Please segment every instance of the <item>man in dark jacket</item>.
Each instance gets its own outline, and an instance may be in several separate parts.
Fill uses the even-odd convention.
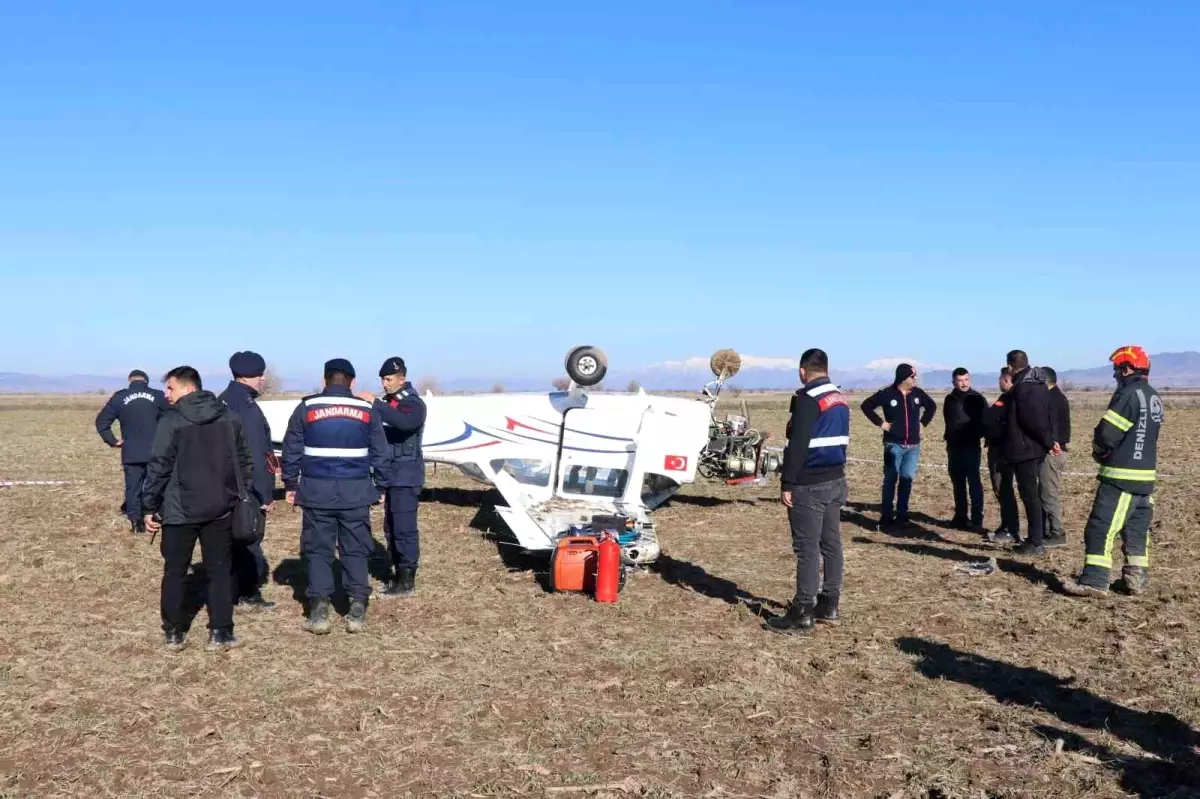
[[[903,363],[897,366],[893,385],[880,390],[862,403],[861,410],[872,423],[883,430],[884,456],[882,497],[880,527],[890,526],[895,523],[904,526],[909,524],[909,498],[918,467],[922,429],[931,422],[936,412],[936,403],[916,383],[918,375],[913,365]]]
[[[122,511],[130,521],[132,533],[145,532],[142,516],[141,499],[142,486],[158,420],[168,406],[161,390],[149,387],[146,372],[134,370],[128,375],[129,385],[113,394],[95,418],[96,431],[110,447],[120,448],[124,474],[125,488]],[[118,440],[112,431],[113,422],[119,422],[122,437]]]
[[[239,418],[210,392],[203,390],[200,375],[190,366],[180,366],[166,374],[166,396],[171,405],[157,427],[142,498],[146,529],[152,533],[162,530],[161,549],[164,561],[160,606],[166,645],[173,650],[184,647],[186,634],[184,609],[185,581],[197,539],[200,543],[203,563],[208,580],[209,649],[228,649],[240,644],[234,636],[231,584],[232,511],[238,500],[238,469],[244,484],[249,485],[252,477],[252,456]]]
[[[1056,453],[1052,450],[1044,461],[1039,475],[1040,497],[1043,508],[1044,528],[1044,544],[1047,548],[1067,546],[1063,523],[1060,496],[1061,477],[1066,468],[1071,431],[1070,405],[1068,399],[1058,386],[1056,373],[1051,367],[1041,367],[1049,390],[1049,402],[1054,439],[1061,450]]]
[[[986,411],[984,417],[984,427],[988,448],[988,465],[991,485],[1000,510],[1001,524],[997,530],[987,535],[988,541],[1001,544],[1020,544],[1019,527],[1019,515],[1014,484],[1013,468],[1004,461],[1003,452],[1008,405],[1011,400],[1012,381],[1011,368],[1004,366],[997,382],[1001,395]]]
[[[1007,362],[1012,371],[1013,387],[1006,417],[1004,449],[1004,460],[1013,467],[1019,495],[1025,508],[1028,531],[1028,539],[1014,550],[1017,555],[1045,555],[1044,542],[1044,521],[1040,493],[1040,474],[1043,462],[1048,454],[1061,451],[1054,439],[1054,427],[1051,416],[1048,388],[1040,369],[1033,369],[1025,352],[1016,349],[1008,354]]]
[[[797,558],[795,595],[786,615],[767,621],[769,628],[786,632],[811,630],[817,621],[834,624],[839,622],[839,604],[843,575],[843,557],[840,530],[840,511],[848,497],[844,469],[850,433],[848,402],[828,376],[828,357],[821,349],[809,349],[800,358],[800,376],[803,386],[794,396],[781,477],[781,502],[788,508],[793,550]]]
[[[949,473],[954,494],[955,512],[951,525],[958,529],[968,529],[979,533],[983,533],[984,499],[980,472],[982,451],[981,440],[984,434],[983,419],[987,404],[983,396],[970,385],[971,377],[967,369],[959,366],[953,373],[954,388],[944,399],[943,414]],[[968,488],[970,500],[970,514],[968,518]]]
[[[265,530],[266,514],[272,509],[276,476],[268,469],[268,456],[272,453],[270,430],[264,414],[256,402],[265,382],[265,361],[261,355],[250,350],[231,355],[229,364],[233,379],[219,396],[220,400],[240,417],[253,460],[253,479],[247,486],[257,499],[264,515],[263,524]],[[234,540],[232,551],[233,579],[233,598],[235,609],[248,610],[272,610],[276,604],[263,598],[261,588],[268,581],[269,567],[260,542],[248,543]]]
[[[304,397],[290,418],[283,440],[282,475],[288,503],[303,508],[302,550],[308,566],[310,609],[303,628],[317,635],[330,633],[329,602],[335,590],[332,566],[336,547],[340,558],[345,586],[351,604],[345,621],[347,632],[356,633],[364,626],[370,592],[368,558],[374,546],[370,525],[370,507],[378,502],[392,472],[391,453],[381,422],[371,403],[353,396],[354,368],[348,360],[337,357],[325,363],[325,387],[321,394]]]
[[[385,502],[385,535],[395,575],[380,594],[384,597],[409,597],[415,592],[415,579],[419,565],[418,504],[425,477],[422,443],[427,407],[407,378],[406,364],[402,358],[395,356],[385,360],[378,372],[385,394],[378,398],[370,392],[361,392],[358,397],[372,403],[372,410],[381,418],[391,453],[393,473],[389,476]]]

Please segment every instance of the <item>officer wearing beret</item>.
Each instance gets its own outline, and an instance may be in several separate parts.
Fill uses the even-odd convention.
[[[357,396],[372,403],[372,408],[382,420],[392,456],[393,468],[385,506],[385,531],[395,576],[381,594],[385,597],[409,597],[415,592],[415,579],[419,562],[418,502],[425,477],[422,443],[427,407],[407,378],[406,363],[399,356],[386,359],[379,370],[384,396],[378,398],[370,392],[362,392]]]
[[[128,375],[129,385],[113,394],[95,418],[95,427],[102,440],[111,447],[120,448],[125,482],[125,491],[122,511],[130,521],[131,532],[144,533],[145,529],[141,505],[141,493],[158,421],[169,406],[162,392],[149,386],[147,373],[136,368]],[[121,439],[117,439],[111,429],[115,421],[120,423]]]
[[[283,443],[282,475],[288,503],[303,508],[301,549],[308,566],[310,613],[303,626],[316,635],[330,632],[329,603],[335,589],[332,567],[335,545],[339,552],[345,589],[351,600],[345,628],[352,633],[361,630],[366,618],[366,604],[371,592],[367,560],[374,547],[370,526],[370,507],[378,501],[380,492],[386,490],[392,469],[391,453],[380,419],[371,402],[355,397],[352,392],[355,370],[350,362],[339,357],[325,363],[323,392],[302,398],[289,420]]]
[[[256,400],[264,387],[266,366],[262,355],[251,351],[234,353],[229,360],[232,380],[218,398],[229,408],[239,415],[252,457],[253,477],[248,489],[254,494],[265,516],[274,506],[275,475],[268,469],[268,457],[272,451],[269,425]],[[260,542],[248,543],[235,539],[232,546],[233,590],[234,608],[240,610],[269,610],[275,608],[275,603],[264,600],[260,589],[268,581],[269,567]]]

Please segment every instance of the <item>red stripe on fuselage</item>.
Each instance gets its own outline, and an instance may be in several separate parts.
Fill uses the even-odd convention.
[[[434,451],[430,450],[436,454],[448,452],[465,451],[478,449],[496,445],[504,442],[498,440],[494,440],[485,443],[463,447],[445,449],[441,449]]]
[[[555,435],[553,431],[548,431],[533,427],[506,416],[506,429],[509,431],[514,431],[517,427],[548,435]]]

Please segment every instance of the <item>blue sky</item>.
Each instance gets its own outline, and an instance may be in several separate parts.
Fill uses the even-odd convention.
[[[790,357],[815,344],[845,365],[896,355],[989,369],[1010,347],[1026,347],[1038,362],[1094,367],[1119,344],[1138,341],[1153,351],[1200,348],[1195,318],[1200,285],[1200,5],[1193,3],[1010,3],[438,2],[28,4],[6,8],[0,33],[0,269],[5,309],[0,318],[0,371],[93,374],[179,364],[219,370],[234,349],[254,348],[286,375],[317,374],[324,359],[343,354],[371,372],[386,355],[401,354],[415,372],[443,377],[557,374],[569,345],[598,343],[616,369],[696,356],[727,346],[760,357]]]

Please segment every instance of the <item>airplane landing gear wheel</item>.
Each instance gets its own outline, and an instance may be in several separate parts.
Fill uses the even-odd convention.
[[[607,370],[607,358],[599,348],[592,346],[580,346],[571,350],[566,357],[565,368],[570,379],[578,385],[586,387],[597,385],[603,380]]]

